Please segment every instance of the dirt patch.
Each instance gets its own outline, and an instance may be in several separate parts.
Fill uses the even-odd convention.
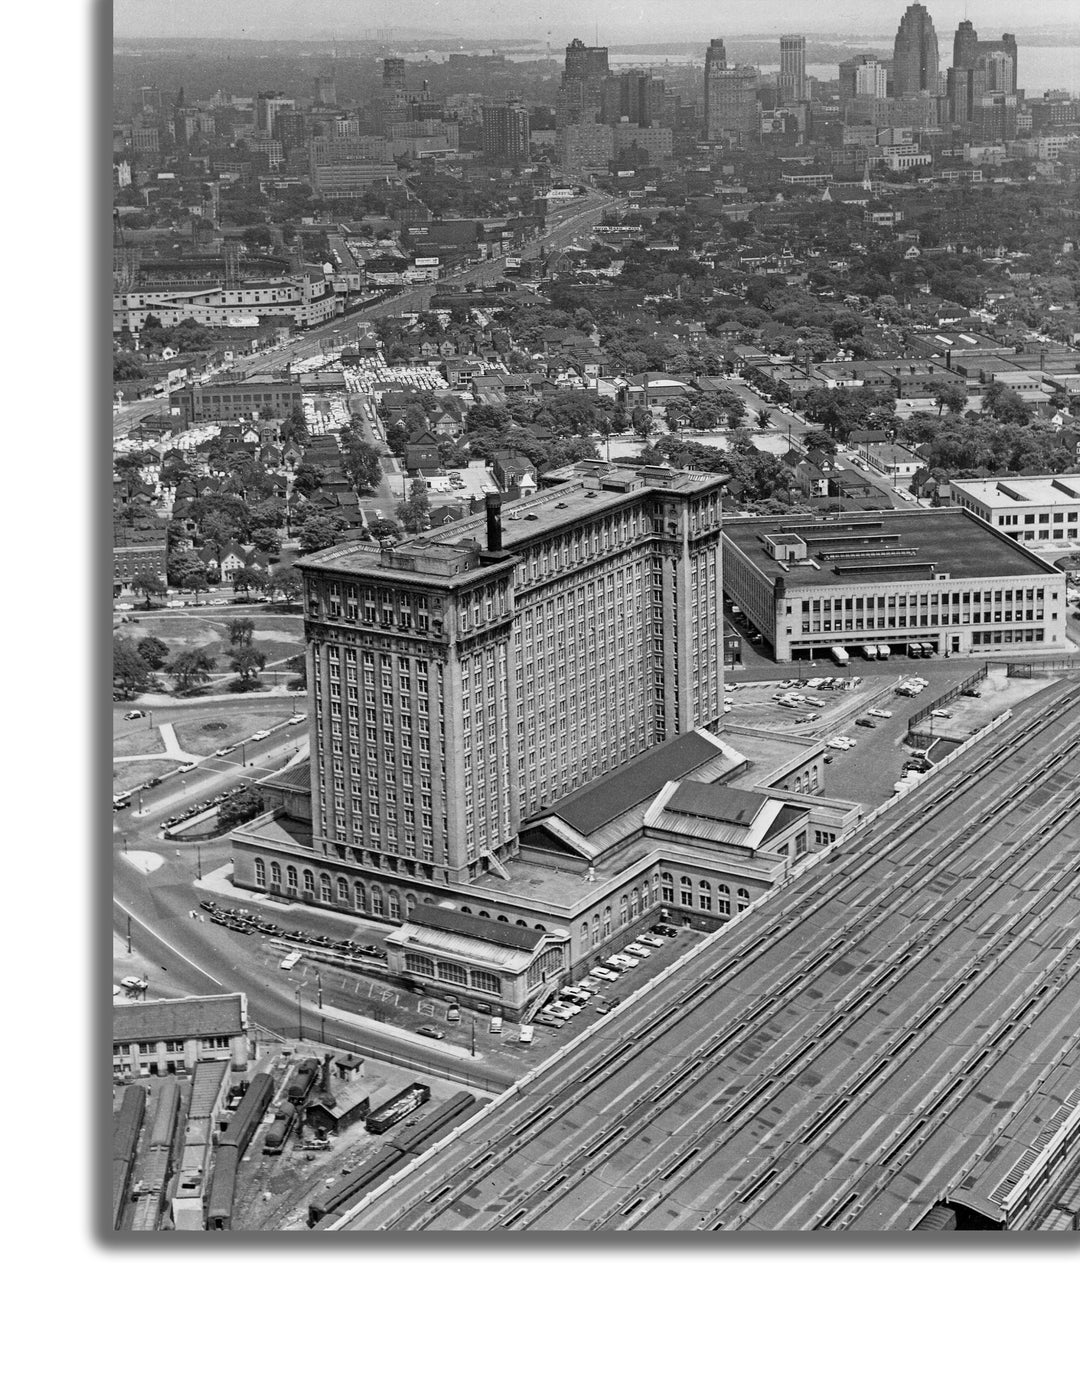
[[[168,771],[177,767],[177,762],[164,759],[160,761],[151,760],[114,764],[113,771],[113,793],[126,791]]]

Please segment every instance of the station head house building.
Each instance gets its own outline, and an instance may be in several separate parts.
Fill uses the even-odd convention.
[[[1065,644],[1066,574],[1001,530],[966,509],[946,508],[938,510],[899,511],[854,518],[746,518],[726,521],[723,535],[725,592],[760,633],[779,662],[826,656],[834,646],[849,651],[871,646],[903,654],[915,643],[937,654],[984,654]]]
[[[526,995],[577,969],[659,904],[687,891],[694,911],[722,919],[761,895],[808,844],[809,825],[842,830],[849,817],[783,810],[791,776],[808,795],[820,790],[821,765],[812,742],[798,742],[797,755],[754,777],[755,793],[730,787],[750,765],[711,734],[724,712],[720,476],[586,462],[548,475],[539,494],[502,509],[494,497],[483,514],[398,543],[339,545],[303,559],[311,757],[264,782],[269,812],[233,832],[234,883],[251,890],[391,921],[391,970],[521,1016]],[[665,799],[663,789],[679,780],[707,790]],[[731,872],[717,873],[716,829]]]

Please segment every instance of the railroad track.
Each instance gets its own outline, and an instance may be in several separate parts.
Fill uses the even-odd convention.
[[[1071,709],[1075,693],[1064,692],[994,749],[983,751],[915,810],[898,808],[883,831],[875,831],[867,857],[861,845],[844,866],[822,865],[798,894],[799,908],[763,936],[752,931],[726,951],[726,962],[697,981],[674,1008],[666,1008],[636,1030],[634,1042],[617,1046],[597,1062],[583,1067],[572,1087],[514,1124],[512,1139],[504,1136],[438,1193],[405,1209],[383,1226],[428,1227],[500,1170],[514,1154],[567,1118],[593,1094],[597,1079],[628,1070],[641,1055],[655,1061],[659,1039],[671,1036],[730,983],[747,958],[762,959],[811,915],[822,912],[835,897],[837,883],[862,880],[949,811],[960,809],[952,833],[935,839],[944,856],[930,867],[934,877],[947,875],[958,854],[990,836],[1005,805],[1016,815],[1033,814],[1023,836],[1056,834],[1076,816],[1075,804],[1062,808],[1048,821],[1033,801],[1049,772],[1076,759],[1078,733],[1050,753],[1043,772],[1026,779],[1006,798],[964,810],[962,795],[967,788],[1030,753],[1044,733],[1058,730],[1061,717]],[[876,904],[871,921],[863,914],[840,925],[824,951],[806,952],[807,958],[784,983],[749,1003],[738,1026],[711,1034],[696,1051],[677,1045],[683,1057],[646,1100],[638,1099],[579,1143],[556,1179],[531,1189],[485,1217],[487,1227],[532,1227],[587,1176],[604,1167],[634,1129],[646,1126],[691,1092],[727,1058],[749,1049],[782,1002],[806,991],[904,907],[906,892],[890,901]],[[714,1097],[699,1113],[728,1106],[720,1134],[726,1142],[753,1119],[757,1099],[797,1080],[822,1044],[838,1042],[876,1000],[914,973],[944,937],[963,928],[975,890],[1003,882],[1030,862],[1013,836],[1010,849],[952,899],[929,928],[890,955],[891,967],[866,977],[811,1027],[800,1024],[797,1045],[761,1072]],[[655,1206],[641,1192],[659,1181],[665,1197],[720,1150],[714,1117],[682,1144],[683,1158],[672,1171],[670,1158],[638,1185],[637,1226]],[[950,985],[949,1002],[967,997],[967,984],[991,977],[1022,938],[1015,926],[1035,904],[1029,904],[997,935],[991,960],[983,948],[976,971]],[[797,1161],[765,1178],[755,1177],[739,1192],[748,1193],[739,1220],[780,1187]],[[925,1016],[915,1033],[894,1037],[893,1056],[930,1037],[947,1012],[944,1003]],[[876,1067],[863,1075],[834,1115],[840,1122],[858,1092],[885,1071]],[[625,1200],[588,1225],[607,1228],[626,1206]],[[714,1139],[700,1160],[701,1143],[711,1134]],[[718,1216],[708,1225],[725,1225]]]

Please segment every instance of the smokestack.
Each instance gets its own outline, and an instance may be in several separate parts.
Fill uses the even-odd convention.
[[[332,1054],[326,1053],[324,1056],[321,1078],[321,1088],[324,1093],[330,1093],[330,1085]]]
[[[486,493],[485,502],[487,525],[487,548],[490,553],[502,552],[501,497],[498,493]]]

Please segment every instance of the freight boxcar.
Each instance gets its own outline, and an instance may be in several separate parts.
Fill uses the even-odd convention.
[[[289,1102],[297,1105],[304,1102],[314,1086],[319,1068],[319,1062],[313,1058],[306,1058],[298,1065],[288,1086],[286,1096]]]
[[[231,1230],[239,1152],[235,1145],[221,1144],[215,1154],[213,1176],[206,1213],[206,1229],[211,1230]]]
[[[236,1147],[240,1156],[244,1153],[273,1096],[273,1081],[270,1075],[262,1073],[254,1075],[230,1122],[222,1135],[221,1144]]]

